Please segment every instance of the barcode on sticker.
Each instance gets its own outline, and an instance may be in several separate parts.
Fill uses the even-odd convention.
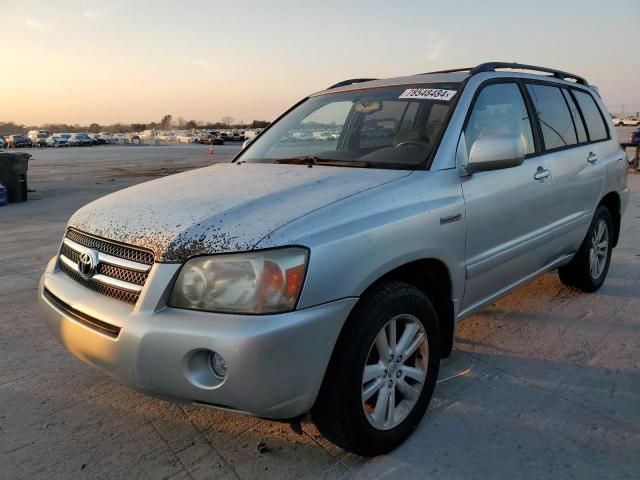
[[[441,100],[448,101],[456,94],[456,90],[438,89],[415,88],[406,90],[398,97],[401,99],[413,98],[418,99]]]

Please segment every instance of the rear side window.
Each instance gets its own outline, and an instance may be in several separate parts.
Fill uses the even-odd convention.
[[[535,106],[540,124],[546,150],[551,150],[577,144],[577,139],[576,134],[570,112],[565,102],[560,88],[545,85],[531,84],[527,84],[527,88]]]
[[[524,144],[526,154],[535,153],[535,148],[529,115],[519,88],[515,83],[499,83],[485,86],[478,96],[464,133],[468,155],[473,144],[481,136],[489,134],[516,135],[520,136]]]
[[[569,107],[573,120],[577,133],[579,143],[587,142],[587,137],[585,128],[581,116],[575,103],[572,97],[566,89],[563,89],[562,91]]]
[[[608,139],[608,133],[599,109],[591,95],[582,91],[572,90],[581,110],[585,120],[591,141],[596,141]]]

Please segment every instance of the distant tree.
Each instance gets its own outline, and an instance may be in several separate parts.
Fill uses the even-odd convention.
[[[6,122],[0,122],[0,132],[5,135],[17,134],[26,133],[26,128],[23,124],[18,124],[12,121]]]
[[[135,123],[131,124],[131,130],[137,132],[139,132],[147,129],[147,124],[141,123]]]
[[[190,120],[186,122],[184,128],[189,129],[194,129],[198,127],[198,123],[194,120]]]
[[[183,129],[185,128],[185,124],[184,117],[180,116],[179,118],[178,116],[177,127],[179,129]]]
[[[166,114],[168,115],[163,116],[159,124],[160,128],[166,130],[170,129],[172,126],[172,121],[173,119],[171,114]]]
[[[250,126],[252,128],[263,128],[267,127],[270,123],[271,122],[260,120],[253,120]]]
[[[97,133],[101,131],[101,128],[99,124],[95,123],[91,123],[88,128],[88,131],[92,133]]]
[[[229,128],[232,124],[234,121],[233,117],[226,115],[228,116],[225,116],[221,119],[222,123],[226,125],[227,128]]]

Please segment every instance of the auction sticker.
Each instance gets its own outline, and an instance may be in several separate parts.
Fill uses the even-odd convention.
[[[456,94],[456,90],[439,89],[435,89],[415,88],[406,90],[397,98],[404,99],[413,98],[417,99],[440,100],[449,101]]]

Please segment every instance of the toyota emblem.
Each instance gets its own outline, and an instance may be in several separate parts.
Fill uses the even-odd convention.
[[[79,272],[83,277],[87,279],[92,277],[95,273],[98,265],[98,254],[94,251],[90,250],[85,252],[80,253],[78,261],[78,268]]]

